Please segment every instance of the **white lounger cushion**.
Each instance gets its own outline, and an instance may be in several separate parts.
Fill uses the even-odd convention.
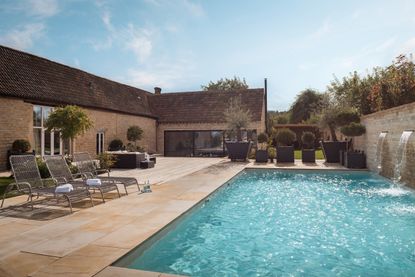
[[[86,184],[89,186],[100,186],[102,184],[100,179],[87,179]]]
[[[73,191],[73,187],[72,185],[67,183],[67,184],[60,185],[55,188],[55,193],[68,193],[72,191]]]

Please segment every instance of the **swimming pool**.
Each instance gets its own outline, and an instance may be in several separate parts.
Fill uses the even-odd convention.
[[[240,174],[181,220],[178,224],[146,249],[136,249],[117,262],[115,266],[168,273],[197,276],[277,276],[283,275],[304,276],[331,276],[335,275],[348,276],[415,276],[415,192],[396,186],[384,178],[368,172],[344,172],[257,170],[246,170]]]

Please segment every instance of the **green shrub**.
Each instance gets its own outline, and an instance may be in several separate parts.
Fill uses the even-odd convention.
[[[122,140],[118,139],[115,139],[111,141],[109,145],[109,150],[112,151],[117,151],[122,150],[123,146],[123,144]]]
[[[314,133],[310,132],[306,131],[308,132],[303,132],[302,136],[301,137],[302,142],[305,147],[310,148],[314,148],[315,137]]]
[[[268,150],[268,156],[270,159],[274,159],[276,156],[276,149],[273,147],[269,147]]]
[[[40,174],[42,178],[50,178],[50,174],[45,162],[43,160],[41,157],[37,157],[36,159],[37,165],[39,169]]]
[[[353,110],[342,110],[335,115],[335,121],[336,125],[340,127],[343,126],[347,125],[353,122],[359,123],[360,122],[360,118],[359,113]]]
[[[296,139],[296,135],[294,132],[287,128],[283,128],[279,130],[278,130],[276,134],[275,135],[275,139],[279,145],[285,146],[289,146],[293,144],[293,143]]]
[[[100,167],[102,169],[109,169],[114,165],[116,161],[116,157],[110,153],[104,152],[105,153],[100,153],[97,157],[99,161]]]
[[[31,147],[31,146],[28,140],[22,139],[17,139],[19,140],[15,140],[12,145],[12,150],[15,152],[24,153],[29,151]]]
[[[341,127],[340,131],[346,136],[351,137],[359,136],[363,135],[366,131],[366,130],[365,126],[360,123],[357,123],[353,122],[345,126]]]

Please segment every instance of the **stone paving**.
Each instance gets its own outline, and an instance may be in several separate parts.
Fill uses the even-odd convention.
[[[115,193],[107,193],[108,200],[105,204],[101,203],[98,195],[94,198],[95,206],[91,208],[88,201],[74,205],[74,214],[68,214],[68,208],[36,205],[34,211],[24,207],[17,208],[7,207],[0,212],[0,276],[97,276],[101,277],[112,276],[172,276],[166,274],[125,269],[109,266],[115,261],[135,247],[148,239],[217,189],[223,184],[245,168],[282,168],[342,169],[338,166],[325,164],[320,161],[313,165],[303,165],[297,160],[295,164],[287,165],[244,163],[232,163],[225,159],[215,158],[169,158],[159,157],[155,168],[143,170],[114,170],[112,176],[133,176],[141,181],[149,179],[152,184],[153,193],[137,194],[137,188],[129,187],[129,195],[118,198]],[[7,205],[23,202],[26,198],[21,196],[6,200]]]

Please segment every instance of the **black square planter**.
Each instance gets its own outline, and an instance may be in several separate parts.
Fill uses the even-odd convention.
[[[252,144],[252,142],[226,142],[226,147],[228,152],[228,156],[231,161],[245,161],[249,158],[248,157]]]
[[[268,151],[266,150],[257,150],[256,153],[256,162],[261,163],[267,163],[268,161]]]
[[[286,163],[294,163],[294,146],[277,146],[277,162]]]
[[[303,149],[302,152],[302,162],[305,163],[315,163],[315,150],[313,149]]]
[[[345,166],[348,168],[358,169],[362,169],[366,168],[366,156],[364,153],[356,152],[345,152]]]
[[[340,161],[340,151],[345,151],[347,146],[346,142],[340,141],[331,142],[327,142],[321,141],[321,144],[326,161],[326,162],[331,163],[339,163]]]

